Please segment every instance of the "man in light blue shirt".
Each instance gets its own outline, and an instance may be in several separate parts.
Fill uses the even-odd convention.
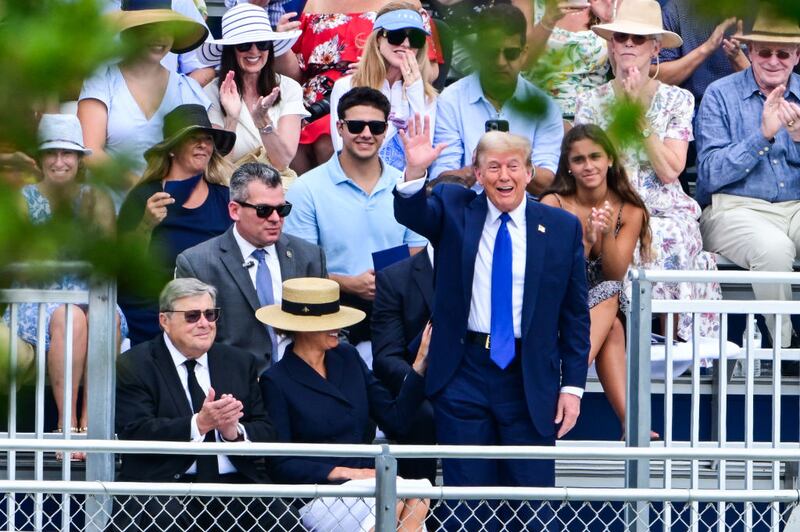
[[[337,129],[343,140],[343,149],[324,164],[304,174],[293,183],[285,198],[293,205],[292,215],[286,218],[284,232],[321,246],[326,256],[329,277],[339,283],[343,300],[366,311],[370,311],[375,292],[375,277],[371,253],[407,244],[412,254],[422,250],[427,243],[425,239],[397,222],[394,217],[392,191],[402,172],[382,162],[378,155],[386,129],[390,103],[380,91],[366,87],[358,87],[345,94],[339,102]],[[365,319],[363,331],[355,327],[350,331],[352,344],[369,339],[369,319]]]
[[[704,208],[700,222],[705,249],[721,254],[743,268],[760,271],[791,271],[800,246],[800,76],[791,72],[800,59],[800,28],[797,23],[771,19],[759,13],[751,34],[741,37],[748,42],[752,67],[714,82],[707,88],[695,123],[698,158],[697,200]],[[755,284],[753,290],[757,299],[792,300],[791,286]],[[785,348],[793,343],[791,323],[787,314],[782,320],[781,343]],[[767,315],[767,325],[775,339],[775,318]]]
[[[518,74],[524,66],[527,51],[525,17],[519,9],[510,5],[500,4],[483,11],[477,25],[479,48],[476,52],[480,71],[461,79],[444,90],[438,100],[434,144],[444,143],[448,145],[431,167],[431,177],[435,178],[444,173],[455,174],[474,182],[472,167],[474,149],[487,128],[502,129],[507,123],[509,131],[530,139],[532,146],[533,177],[528,188],[529,193],[539,194],[551,185],[558,162],[563,132],[563,122],[559,108],[549,96]]]

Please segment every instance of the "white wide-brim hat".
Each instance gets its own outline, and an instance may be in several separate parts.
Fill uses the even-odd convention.
[[[340,291],[338,283],[330,279],[318,278],[293,278],[282,283],[282,303],[263,307],[256,311],[256,318],[261,322],[283,331],[300,332],[312,332],[336,330],[353,325],[363,320],[367,316],[362,310],[340,305]]]
[[[39,123],[38,132],[39,144],[38,151],[60,149],[78,152],[84,155],[91,155],[92,150],[85,147],[81,125],[78,119],[75,115],[65,114],[43,114]]]
[[[206,41],[200,48],[199,58],[207,65],[217,65],[222,55],[223,46],[266,41],[273,41],[273,55],[278,56],[290,50],[296,39],[302,34],[301,30],[295,30],[287,32],[277,32],[272,29],[268,15],[264,8],[250,4],[239,4],[228,10],[222,17],[221,26],[222,38]]]
[[[681,46],[683,42],[681,37],[676,33],[664,30],[660,4],[655,0],[625,0],[620,6],[615,19],[611,22],[591,26],[592,31],[606,40],[610,41],[615,33],[624,33],[633,35],[652,36],[659,36],[663,48],[676,48]]]

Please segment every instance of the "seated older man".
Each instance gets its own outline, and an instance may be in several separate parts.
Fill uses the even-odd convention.
[[[192,278],[181,278],[169,282],[162,291],[159,302],[159,320],[163,333],[123,354],[118,363],[116,402],[116,429],[120,439],[135,440],[201,442],[273,441],[277,434],[264,408],[257,380],[256,359],[247,352],[215,342],[216,324],[221,312],[216,306],[216,288]],[[140,499],[133,497],[123,501],[121,511],[115,512],[114,527],[124,531],[128,525],[137,530],[187,530],[196,525],[202,530],[249,530],[258,525],[268,529],[273,526],[289,531],[299,521],[281,500],[233,498],[190,499],[151,497]],[[269,477],[254,457],[227,455],[165,455],[123,454],[119,480],[151,482],[269,483]]]
[[[696,133],[698,156],[697,201],[705,208],[700,219],[705,248],[723,255],[743,268],[760,271],[791,271],[800,243],[800,76],[791,72],[800,59],[800,28],[797,23],[775,18],[763,11],[758,14],[752,33],[739,37],[749,44],[752,67],[714,82],[708,87],[699,110]],[[755,284],[752,289],[758,299],[792,300],[791,286]],[[789,316],[782,319],[780,343],[784,346],[792,344],[792,329]],[[775,338],[775,320],[768,317],[766,322]]]

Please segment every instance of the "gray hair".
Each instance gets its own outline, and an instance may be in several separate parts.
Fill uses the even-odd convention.
[[[229,185],[230,201],[243,202],[248,200],[248,185],[252,182],[257,181],[263,184],[269,188],[282,187],[282,182],[280,174],[275,168],[266,164],[257,162],[250,162],[242,165],[233,172]]]
[[[188,277],[174,279],[167,283],[161,292],[159,298],[159,308],[161,312],[166,312],[172,310],[175,302],[179,299],[207,294],[211,297],[213,305],[216,305],[216,297],[217,291],[215,287],[205,283],[195,278]]]

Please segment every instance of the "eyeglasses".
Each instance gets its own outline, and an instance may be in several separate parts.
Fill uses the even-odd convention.
[[[246,202],[236,201],[241,206],[255,209],[257,217],[262,218],[269,218],[275,210],[281,218],[283,218],[289,215],[292,209],[292,204],[288,202],[276,206],[264,204],[254,205]]]
[[[630,39],[634,45],[638,46],[643,44],[652,37],[651,36],[628,34],[629,33],[614,32],[612,36],[614,41],[620,44],[625,44]]]
[[[252,42],[236,44],[235,47],[237,51],[242,52],[248,52],[254,44],[259,51],[266,51],[270,49],[271,45],[271,41],[262,41],[258,42]]]
[[[371,121],[357,120],[342,120],[350,134],[361,134],[367,125],[373,135],[381,135],[386,131],[387,125],[387,121],[369,120]]]
[[[198,310],[165,310],[161,312],[176,312],[183,313],[184,319],[187,323],[192,324],[198,322],[202,314],[208,322],[213,323],[219,319],[221,312],[221,308],[210,308],[212,309]]]
[[[792,56],[791,52],[784,50],[774,50],[767,48],[762,48],[756,52],[759,57],[764,59],[768,59],[775,55],[780,60],[788,60]]]
[[[496,58],[499,54],[502,54],[505,60],[509,62],[517,60],[521,55],[522,51],[522,47],[507,47],[509,48],[495,49],[486,49],[484,53],[484,58],[488,60],[492,60]]]
[[[389,30],[384,29],[382,32],[382,36],[386,38],[391,45],[400,45],[408,38],[410,48],[421,49],[425,43],[427,35],[421,30],[414,28],[403,28],[405,29]]]

